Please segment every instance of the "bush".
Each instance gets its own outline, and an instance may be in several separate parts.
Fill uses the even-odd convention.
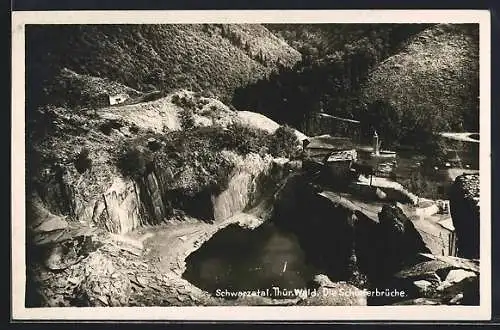
[[[116,120],[107,120],[107,121],[102,124],[101,123],[100,129],[104,134],[108,135],[111,133],[112,129],[119,129],[124,126],[120,121]]]
[[[152,162],[152,155],[146,151],[140,149],[136,147],[126,146],[120,154],[118,160],[118,167],[121,171],[124,176],[128,176],[136,179],[146,174]]]
[[[209,90],[205,89],[201,92],[201,96],[207,98],[215,98],[215,94]]]
[[[165,188],[169,190],[178,190],[182,195],[193,197],[197,194],[203,191],[209,191],[217,193],[226,188],[229,177],[234,165],[219,153],[227,146],[227,136],[225,131],[219,127],[202,127],[186,131],[173,132],[162,137],[162,144],[165,144],[161,151],[155,154],[155,161],[163,171],[181,174],[185,169],[190,175],[182,179],[172,177],[164,181]]]
[[[183,109],[179,112],[180,120],[180,124],[182,129],[184,130],[188,130],[194,128],[195,124],[193,116],[194,114],[192,110],[188,109]]]
[[[227,127],[224,138],[222,147],[227,149],[234,150],[241,154],[247,154],[252,152],[256,153],[260,153],[264,148],[267,149],[269,139],[269,135],[266,131],[250,127],[245,125],[233,123]]]
[[[74,161],[74,163],[75,167],[80,174],[85,172],[86,171],[91,169],[92,163],[92,159],[88,158],[89,154],[89,150],[87,148],[83,148]]]
[[[159,141],[153,138],[149,140],[148,139],[147,145],[149,149],[153,152],[159,151],[161,149],[162,145]]]
[[[139,131],[139,127],[135,124],[134,123],[129,127],[129,131],[132,133],[137,134]]]
[[[196,110],[197,104],[197,102],[192,99],[192,98],[184,96],[180,96],[176,94],[172,96],[172,103],[184,109],[193,111]]]
[[[297,146],[299,142],[294,130],[290,127],[285,125],[278,128],[271,137],[269,144],[269,151],[273,156],[278,157],[283,157],[292,158],[297,151]]]
[[[176,94],[172,96],[171,102],[176,105],[179,106],[181,106],[180,97],[180,96]]]
[[[443,138],[436,134],[431,134],[422,144],[421,149],[424,156],[426,157],[424,161],[424,165],[427,169],[432,168],[435,166],[441,167],[446,161],[447,155],[446,148],[446,144]]]

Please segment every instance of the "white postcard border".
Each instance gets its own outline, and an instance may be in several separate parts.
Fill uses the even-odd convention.
[[[12,174],[12,233],[12,319],[23,320],[213,320],[278,320],[289,321],[312,320],[354,320],[487,320],[491,318],[491,149],[490,121],[491,97],[490,75],[491,71],[490,14],[488,10],[194,10],[184,11],[26,11],[12,13]],[[89,307],[26,308],[24,304],[26,275],[25,254],[25,52],[25,24],[156,24],[160,23],[480,23],[480,31],[480,211],[480,306],[375,306],[301,307],[297,306],[277,307],[236,306],[229,307]]]

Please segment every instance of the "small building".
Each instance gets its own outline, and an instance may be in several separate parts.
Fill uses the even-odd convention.
[[[450,201],[448,200],[437,200],[436,203],[439,209],[438,212],[440,214],[450,215]]]
[[[346,150],[342,150],[334,151],[327,157],[325,162],[326,164],[331,163],[342,161],[350,161],[355,162],[357,159],[357,153],[356,149],[348,149]]]
[[[129,97],[129,95],[125,93],[119,93],[121,94],[110,95],[108,96],[110,105],[114,105],[122,103],[126,101]]]
[[[330,154],[326,156],[323,162],[329,178],[340,183],[349,183],[353,176],[352,165],[357,159],[357,151],[354,149],[345,149],[331,152]]]

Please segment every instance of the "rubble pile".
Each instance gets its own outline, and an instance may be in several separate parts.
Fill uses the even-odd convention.
[[[394,304],[403,305],[421,304],[442,305],[479,305],[479,263],[462,258],[447,256],[434,256],[430,254],[421,254],[429,259],[400,271],[395,276],[399,285],[405,289],[409,298]]]
[[[178,286],[171,276],[162,274],[154,263],[146,262],[141,251],[133,246],[119,243],[108,237],[100,247],[86,256],[78,259],[74,259],[74,263],[51,269],[44,264],[37,264],[32,267],[33,279],[41,306],[49,307],[66,306],[158,306],[181,305],[196,305],[201,300],[187,287]],[[63,242],[72,242],[75,240],[67,240]]]

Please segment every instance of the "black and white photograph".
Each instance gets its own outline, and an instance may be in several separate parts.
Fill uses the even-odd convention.
[[[141,319],[151,317],[148,307],[163,307],[155,319],[277,319],[378,319],[484,319],[490,317],[490,255],[489,44],[489,13],[479,11],[445,15],[374,12],[354,13],[323,11],[316,20],[313,12],[255,12],[165,15],[155,14],[99,12],[86,21],[85,14],[15,13],[13,20],[13,144],[16,151],[13,166],[13,302],[20,318],[86,318]]]

